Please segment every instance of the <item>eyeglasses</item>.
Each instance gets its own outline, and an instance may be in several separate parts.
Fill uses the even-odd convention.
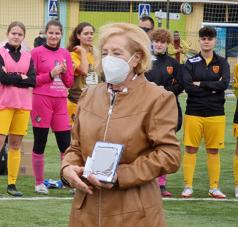
[[[141,29],[147,33],[153,29],[145,27],[140,27]]]

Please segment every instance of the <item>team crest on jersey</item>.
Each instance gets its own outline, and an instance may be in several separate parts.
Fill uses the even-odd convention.
[[[35,120],[37,123],[41,122],[41,117],[40,116],[36,116],[35,119]]]
[[[167,68],[166,68],[169,75],[172,75],[174,70],[172,66],[167,66]]]
[[[217,74],[220,70],[220,66],[216,65],[215,64],[212,68],[213,72]]]

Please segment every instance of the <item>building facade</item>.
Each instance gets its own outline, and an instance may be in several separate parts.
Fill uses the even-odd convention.
[[[53,3],[57,2],[57,8],[58,18],[61,22],[64,28],[64,35],[60,46],[67,46],[68,39],[69,35],[75,26],[80,22],[85,21],[89,22],[95,26],[97,35],[98,28],[105,23],[114,22],[127,22],[137,24],[139,19],[139,4],[149,4],[150,8],[149,12],[151,17],[155,20],[156,26],[161,26],[165,28],[168,26],[166,18],[159,18],[155,16],[160,12],[166,13],[167,9],[167,0],[152,0],[148,1],[132,0],[128,1],[122,0],[117,1],[99,0],[22,0],[18,1],[14,0],[0,0],[0,41],[6,40],[6,30],[9,23],[15,20],[21,21],[26,25],[27,31],[25,41],[26,45],[32,48],[34,39],[49,20],[51,18],[50,13],[49,5]],[[218,32],[218,38],[217,51],[222,55],[228,58],[229,62],[233,65],[237,61],[238,51],[238,0],[186,0],[186,6],[181,13],[181,8],[185,1],[179,0],[169,0],[169,12],[174,15],[179,15],[169,20],[169,28],[171,31],[178,30],[183,38],[188,41],[195,50],[199,50],[197,33],[200,28],[205,25],[210,25],[215,27]]]

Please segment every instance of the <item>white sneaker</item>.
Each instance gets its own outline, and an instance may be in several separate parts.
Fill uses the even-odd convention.
[[[39,193],[40,194],[49,194],[49,192],[46,186],[42,183],[38,185],[35,185],[35,192]]]
[[[238,200],[238,187],[236,187],[235,190],[235,198],[237,198]]]
[[[190,198],[191,197],[193,193],[193,189],[189,187],[185,187],[181,195],[182,197],[186,198]]]
[[[214,189],[210,189],[208,195],[211,197],[219,199],[223,199],[226,198],[226,195],[222,193],[219,189],[215,188]]]

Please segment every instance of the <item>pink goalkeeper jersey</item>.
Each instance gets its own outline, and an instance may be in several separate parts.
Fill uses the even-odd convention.
[[[0,109],[7,109],[5,108],[18,109],[31,110],[32,108],[32,88],[20,88],[10,85],[4,85],[0,83]],[[10,73],[11,72],[17,72],[26,75],[29,69],[31,57],[29,53],[27,52],[21,52],[21,56],[18,62],[14,61],[10,55],[8,51],[8,50],[3,47],[1,48],[0,49],[0,54],[2,57],[4,61],[6,72]]]
[[[67,97],[67,88],[71,87],[73,80],[73,70],[71,57],[67,49],[59,48],[56,50],[50,50],[43,45],[33,49],[31,52],[35,67],[36,73],[36,86],[33,90],[33,94],[44,95],[54,97]],[[62,63],[66,61],[67,69],[66,73],[60,75],[52,80],[50,76],[51,70],[58,64]]]

